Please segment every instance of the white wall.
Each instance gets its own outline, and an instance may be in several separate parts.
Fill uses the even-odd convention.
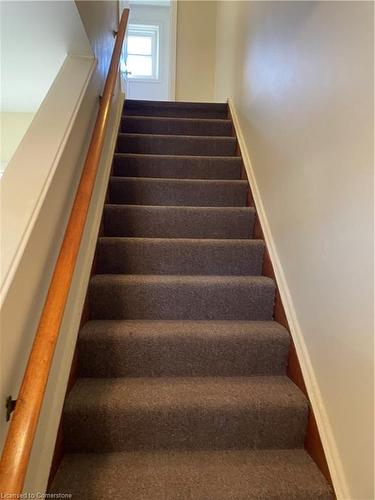
[[[68,54],[85,57],[91,57],[92,53],[74,4],[73,0],[55,1],[17,1],[0,1],[0,10],[1,28],[0,32],[1,50],[0,66],[1,70],[1,98],[0,102],[1,116],[1,170],[4,171],[30,124],[33,116],[41,104]]]
[[[44,98],[59,70],[67,54],[90,57],[91,53],[88,42],[87,37],[83,36],[81,23],[73,8],[74,4],[73,0],[55,1],[17,1],[0,1],[1,33],[1,110],[13,112],[35,112]]]
[[[214,101],[215,74],[215,54],[216,32],[216,1],[199,1],[179,0],[177,12],[177,48],[176,71],[176,101]]]
[[[273,248],[274,263],[281,278],[281,290],[295,341],[339,497],[354,500],[374,498],[373,483],[373,234],[373,2],[218,2],[216,62],[216,99],[232,98],[251,160],[255,179],[264,209],[264,218]]]

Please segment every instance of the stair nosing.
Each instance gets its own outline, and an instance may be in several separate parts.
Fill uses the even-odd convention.
[[[124,209],[128,207],[133,207],[139,209],[150,209],[150,208],[159,210],[164,209],[162,210],[180,209],[178,210],[188,209],[193,211],[202,210],[208,210],[215,211],[213,210],[235,211],[241,211],[250,213],[255,211],[255,207],[241,206],[236,207],[214,206],[200,206],[178,205],[141,205],[113,203],[105,203],[103,208],[111,208]]]
[[[195,140],[193,139],[217,141],[219,140],[229,142],[236,142],[236,137],[232,136],[216,136],[194,135],[172,134],[164,134],[142,133],[135,133],[119,132],[118,137],[124,136],[127,137],[147,137],[156,138],[171,139],[173,138]]]
[[[226,156],[214,155],[210,156],[202,155],[182,155],[164,154],[142,153],[117,152],[115,152],[113,157],[130,157],[128,156],[146,158],[148,157],[181,159],[186,158],[197,160],[206,159],[219,160],[217,159],[224,160],[237,160],[242,162],[242,157],[233,155],[231,156]],[[193,136],[196,137],[202,137],[200,136]],[[181,137],[180,135],[175,137]]]
[[[117,236],[104,236],[98,236],[98,241],[111,241],[109,240],[118,241],[125,241],[129,240],[134,241],[142,241],[146,240],[148,242],[150,241],[163,242],[163,243],[167,242],[179,244],[182,244],[186,242],[193,243],[201,243],[206,245],[219,243],[220,244],[227,244],[233,246],[240,244],[244,246],[260,245],[265,246],[264,240],[259,238],[245,239],[235,238],[231,239],[221,238],[171,238],[151,237]]]
[[[198,122],[202,122],[213,123],[213,122],[220,123],[232,123],[230,119],[208,118],[203,118],[181,117],[155,116],[145,115],[129,115],[123,114],[121,118],[122,121],[126,119],[129,120],[135,120],[139,119],[147,121],[155,120],[166,121],[166,122],[173,121],[182,121],[194,123]]]
[[[165,107],[173,109],[175,108],[192,109],[214,109],[222,111],[228,111],[228,102],[203,102],[181,101],[159,100],[151,100],[127,99],[124,104],[124,110],[126,110],[126,106],[129,105],[129,109],[133,109],[137,107],[151,107],[160,108]]]
[[[99,274],[94,274],[90,279],[90,283],[96,282],[103,282],[108,281],[117,282],[126,281],[131,282],[142,281],[146,283],[161,283],[180,284],[180,283],[193,285],[205,283],[207,285],[217,283],[225,285],[237,285],[250,283],[258,284],[261,286],[270,286],[275,289],[275,283],[274,279],[263,275],[208,275],[204,274],[196,275],[162,274],[127,274],[117,273],[113,274],[109,273],[101,273]]]
[[[287,329],[280,323],[274,320],[182,320],[140,319],[90,319],[81,327],[79,335],[86,335],[85,341],[94,341],[93,336],[98,333],[92,330],[99,327],[107,331],[112,327],[119,327],[119,332],[122,327],[143,326],[151,329],[157,328],[159,332],[163,330],[163,327],[176,327],[176,331],[174,334],[179,335],[178,329],[187,325],[193,326],[196,330],[200,332],[206,329],[214,330],[218,327],[227,327],[240,326],[245,329],[258,330],[267,329],[273,334],[282,334],[290,343],[290,335]],[[250,334],[248,331],[242,334],[246,336]],[[89,333],[85,333],[88,329]],[[231,329],[230,334],[233,334]]]
[[[221,407],[224,395],[217,397],[215,402],[205,399],[206,392],[210,385],[238,385],[241,391],[251,387],[255,387],[259,384],[264,384],[264,389],[261,393],[261,400],[263,405],[267,405],[273,398],[272,406],[289,408],[293,407],[304,408],[307,412],[308,402],[306,397],[290,378],[286,375],[262,375],[240,376],[230,376],[158,377],[79,377],[74,387],[68,396],[65,411],[74,410],[81,406],[80,402],[75,395],[88,386],[98,384],[104,387],[127,387],[130,391],[137,387],[142,389],[142,385],[156,387],[186,385],[194,388],[199,400],[186,405],[185,401],[175,396],[165,397],[165,401],[156,401],[159,408],[169,406],[172,399],[177,403],[176,407],[197,407],[208,402],[211,407]],[[248,394],[248,399],[232,394],[230,404],[243,408],[253,408],[252,394]],[[265,389],[279,384],[284,388],[293,392],[292,396],[293,402],[288,397],[287,406],[281,397],[285,392],[272,393],[270,398],[270,392]],[[117,408],[129,409],[129,401],[117,400],[111,399]],[[139,400],[132,404],[132,409],[143,407],[145,403]],[[97,407],[97,401],[93,400],[88,404],[89,409]],[[99,406],[105,404],[106,399],[99,401]],[[278,395],[281,400],[276,400]]]
[[[124,183],[130,180],[136,182],[160,182],[181,184],[186,183],[191,183],[196,184],[200,183],[209,184],[221,184],[244,185],[248,186],[248,181],[241,179],[208,179],[186,178],[168,178],[127,176],[127,177],[115,175],[110,175],[110,181],[118,182],[122,182]]]

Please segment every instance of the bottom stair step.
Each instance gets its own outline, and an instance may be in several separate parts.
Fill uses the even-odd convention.
[[[50,493],[72,493],[73,499],[88,500],[120,499],[139,500],[218,500],[273,499],[326,500],[334,498],[329,487],[315,464],[304,450],[300,449],[285,450],[230,451],[168,452],[147,453],[75,454],[66,454],[51,488]]]

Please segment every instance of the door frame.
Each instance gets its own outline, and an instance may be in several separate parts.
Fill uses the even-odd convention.
[[[169,39],[169,65],[168,88],[168,99],[174,102],[176,94],[176,69],[177,47],[177,22],[178,0],[170,0],[169,5],[170,41]],[[119,0],[119,10],[120,18],[124,8],[128,8],[131,9],[131,1],[127,0]],[[145,4],[144,2],[140,2],[140,4]],[[138,3],[135,0],[134,3]]]
[[[169,99],[174,101],[176,96],[176,69],[177,47],[177,18],[178,4],[177,0],[170,0],[170,34],[169,55],[170,59],[169,64]]]

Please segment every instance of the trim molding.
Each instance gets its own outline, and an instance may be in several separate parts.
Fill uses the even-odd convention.
[[[98,176],[93,198],[90,205],[89,216],[91,223],[85,230],[80,249],[79,258],[74,275],[74,281],[72,285],[63,321],[63,327],[65,331],[75,332],[70,337],[64,359],[64,373],[60,373],[59,377],[64,377],[65,383],[62,396],[58,395],[54,401],[53,414],[60,415],[57,419],[53,437],[49,436],[53,443],[51,447],[50,470],[47,471],[42,488],[38,490],[45,492],[51,483],[63,456],[63,438],[60,424],[62,411],[66,396],[71,386],[70,381],[71,365],[75,363],[74,356],[89,280],[90,279],[92,263],[94,258],[101,219],[112,163],[113,156],[116,145],[118,130],[121,119],[124,100],[124,95],[120,90],[114,108],[115,115],[111,135],[106,138],[108,145],[103,152],[100,169],[104,174]]]
[[[317,425],[336,495],[339,500],[348,500],[350,496],[338,451],[327,414],[325,410],[308,351],[306,346],[290,292],[276,248],[263,203],[260,191],[258,187],[254,170],[251,163],[250,156],[233,100],[229,98],[228,103],[244,165],[252,193],[253,198],[274,272],[291,335],[300,365],[308,396],[316,419]]]
[[[170,37],[169,44],[169,54],[170,58],[169,63],[169,100],[175,100],[176,96],[176,70],[177,48],[177,21],[178,5],[177,0],[171,0],[169,10]]]

